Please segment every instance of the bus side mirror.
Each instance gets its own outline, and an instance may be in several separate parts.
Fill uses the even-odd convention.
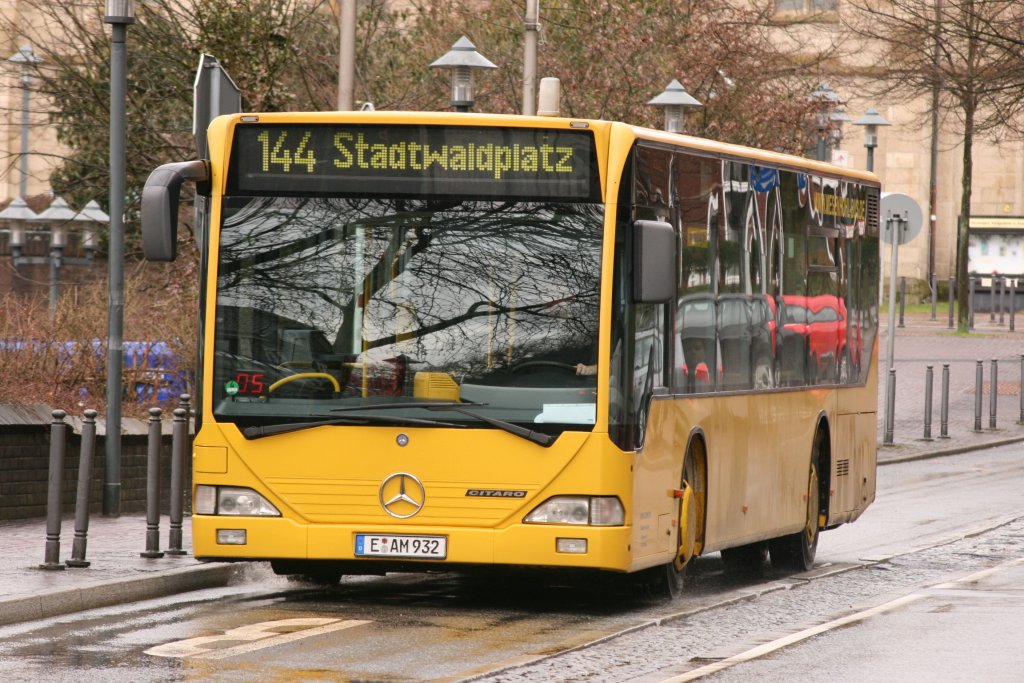
[[[208,193],[210,175],[208,162],[201,160],[164,164],[153,171],[148,178],[142,192],[141,215],[142,245],[145,258],[152,261],[174,261],[176,254],[177,232],[180,188],[183,182],[189,180],[197,183],[197,193]]]
[[[633,223],[633,298],[636,303],[647,303],[658,304],[673,300],[675,296],[676,242],[674,230],[670,224],[662,221],[639,220]]]

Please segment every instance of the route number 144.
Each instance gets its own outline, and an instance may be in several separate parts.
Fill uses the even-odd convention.
[[[311,135],[311,131],[306,131],[296,147],[292,148],[288,145],[287,137],[288,133],[283,131],[278,134],[275,141],[271,142],[271,132],[263,131],[258,137],[262,147],[262,172],[270,172],[273,166],[278,166],[286,173],[290,173],[292,166],[305,166],[308,173],[313,173],[316,162],[313,150],[307,147]]]

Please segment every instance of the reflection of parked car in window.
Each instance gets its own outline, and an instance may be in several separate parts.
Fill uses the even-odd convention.
[[[723,294],[718,297],[717,329],[722,358],[723,385],[725,389],[766,388],[774,385],[775,333],[776,324],[774,315],[766,297],[761,295]]]
[[[782,311],[779,317],[782,328],[782,372],[793,383],[800,383],[800,378],[809,383],[821,381],[837,381],[848,376],[849,364],[846,345],[846,329],[847,319],[845,303],[838,297],[831,295],[802,296],[798,295],[784,295]]]
[[[721,371],[716,334],[716,309],[714,295],[710,293],[704,293],[684,296],[680,302],[677,312],[677,351],[681,356],[681,383],[687,392],[707,391],[714,387]]]

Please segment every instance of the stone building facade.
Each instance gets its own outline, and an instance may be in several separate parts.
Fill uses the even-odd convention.
[[[885,191],[903,193],[915,199],[921,206],[926,222],[919,236],[899,250],[899,274],[924,281],[933,269],[940,283],[955,273],[956,235],[961,190],[962,156],[961,132],[954,115],[940,115],[937,136],[935,220],[929,220],[932,136],[929,102],[890,102],[866,96],[865,74],[871,72],[872,47],[856,46],[821,76],[845,101],[845,111],[855,120],[873,107],[893,125],[880,129],[873,165]],[[1024,142],[991,142],[975,139],[972,215],[1008,218],[1024,217]],[[17,63],[6,62],[0,66],[0,206],[20,194],[23,111],[22,72]],[[30,97],[28,112],[28,195],[49,193],[48,175],[61,156],[52,128],[47,126],[43,104]],[[842,37],[844,0],[775,0],[776,20],[814,18],[797,37],[809,45]],[[10,57],[32,42],[27,36],[39,23],[24,0],[0,0],[0,14],[26,28],[26,35],[0,35],[1,56]],[[863,144],[863,129],[847,124],[835,159],[852,167],[866,168],[867,152]],[[9,254],[0,225],[0,260]],[[9,267],[0,264],[0,288],[9,276]],[[1024,275],[1024,254],[1018,254],[1016,272]],[[110,31],[105,25],[97,25],[96,31]]]

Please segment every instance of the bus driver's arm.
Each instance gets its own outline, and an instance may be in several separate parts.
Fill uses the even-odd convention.
[[[579,362],[576,366],[576,375],[595,375],[597,371],[597,364],[587,365]]]

